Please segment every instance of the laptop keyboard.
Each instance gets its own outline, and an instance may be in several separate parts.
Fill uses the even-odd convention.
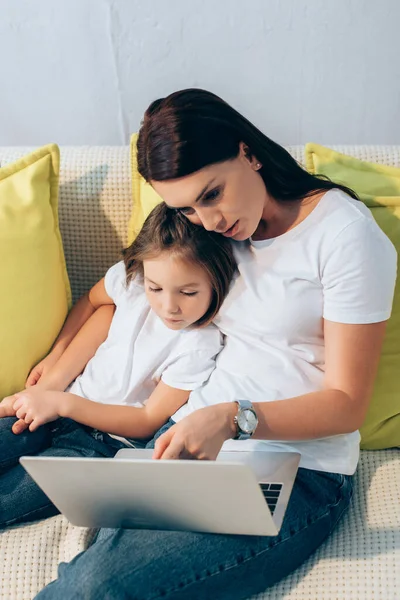
[[[283,485],[284,484],[279,483],[261,483],[259,484],[271,513],[273,516]]]

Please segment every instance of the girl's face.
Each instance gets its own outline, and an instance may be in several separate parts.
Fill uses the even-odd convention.
[[[171,253],[165,252],[153,259],[143,261],[145,290],[147,298],[152,309],[168,328],[176,330],[187,328],[201,318],[207,311],[212,301],[212,287],[207,273],[199,266]]]
[[[152,186],[169,207],[179,209],[193,224],[202,225],[206,230],[215,231],[238,241],[247,239],[254,234],[260,222],[269,198],[266,188],[258,169],[256,157],[250,159],[246,156],[244,144],[240,144],[240,150],[237,158],[208,166],[190,175],[176,179],[164,181],[151,181]]]

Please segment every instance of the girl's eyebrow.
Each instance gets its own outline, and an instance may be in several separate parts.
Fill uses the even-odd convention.
[[[159,287],[161,287],[161,286],[152,280],[145,276],[145,279],[150,283]]]
[[[200,285],[198,282],[192,282],[190,283],[185,283],[185,284],[178,287],[182,288],[189,287],[193,287],[197,288],[201,286]],[[147,277],[144,278],[150,283],[156,286],[161,287],[160,285]]]

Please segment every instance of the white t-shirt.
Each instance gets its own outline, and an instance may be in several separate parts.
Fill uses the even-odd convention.
[[[277,238],[251,242],[250,248],[243,243],[234,243],[240,274],[236,279],[215,322],[226,337],[224,347],[217,359],[217,366],[207,383],[201,388],[191,393],[189,400],[172,418],[177,421],[196,409],[215,403],[245,399],[257,402],[287,399],[323,389],[325,358],[323,319],[342,323],[363,324],[384,321],[390,317],[396,273],[396,251],[363,203],[352,199],[338,189],[326,192],[316,207],[300,224]],[[222,448],[232,450],[268,450],[297,451],[302,454],[300,466],[307,468],[349,474],[355,471],[359,453],[359,432],[297,442],[255,440],[226,442]]]
[[[215,358],[221,348],[221,335],[218,329],[213,325],[198,329],[172,330],[166,327],[151,309],[148,303],[143,285],[133,280],[127,288],[125,281],[125,268],[123,262],[119,262],[108,270],[105,277],[105,290],[117,306],[106,341],[99,347],[95,355],[88,363],[83,373],[77,378],[68,391],[100,403],[136,406],[143,406],[155,388],[159,379],[174,388],[185,390],[194,390],[206,381],[215,367]]]

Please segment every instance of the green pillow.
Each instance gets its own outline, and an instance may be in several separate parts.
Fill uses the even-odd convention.
[[[400,168],[365,162],[313,143],[308,143],[305,148],[306,164],[308,172],[327,176],[334,182],[343,184],[353,189],[370,209],[376,221],[392,242],[400,255]],[[379,449],[400,446],[400,281],[398,280],[395,291],[392,315],[388,323],[380,363],[371,403],[366,419],[361,430],[361,448],[366,449]]]

